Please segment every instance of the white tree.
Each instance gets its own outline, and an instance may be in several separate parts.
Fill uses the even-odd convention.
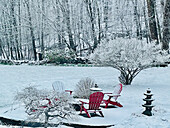
[[[66,93],[62,92],[61,93],[57,92],[52,92],[43,90],[39,90],[34,87],[30,86],[32,87],[27,87],[20,92],[16,95],[15,99],[20,101],[20,102],[24,103],[25,108],[25,112],[28,114],[30,119],[33,120],[37,119],[40,121],[44,121],[45,123],[44,127],[47,128],[49,120],[56,119],[57,119],[59,123],[62,119],[73,118],[75,117],[75,111],[71,105],[70,104],[70,103],[72,100],[71,96]]]
[[[101,64],[105,66],[110,66],[119,70],[121,73],[119,79],[122,84],[127,85],[131,84],[132,81],[135,76],[142,70],[147,68],[152,67],[155,65],[163,63],[168,60],[168,56],[166,56],[166,52],[161,50],[161,46],[159,45],[155,45],[155,43],[147,43],[143,41],[134,39],[119,39],[115,40],[111,40],[111,41],[106,43],[102,43],[95,51],[94,54],[91,55],[91,60],[99,64]]]

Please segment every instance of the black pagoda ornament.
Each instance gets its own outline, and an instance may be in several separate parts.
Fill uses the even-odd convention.
[[[152,116],[152,112],[151,112],[153,107],[155,106],[152,105],[152,101],[154,101],[154,99],[152,99],[153,93],[152,95],[151,90],[149,87],[146,92],[146,93],[143,94],[147,97],[143,99],[146,103],[143,105],[141,106],[145,107],[145,110],[142,114],[149,116]]]

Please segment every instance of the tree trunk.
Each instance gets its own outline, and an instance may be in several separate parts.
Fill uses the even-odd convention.
[[[30,31],[32,43],[33,53],[35,62],[37,59],[37,54],[36,49],[35,42],[34,29],[33,28],[31,15],[29,2],[28,0],[26,3],[28,14],[29,26],[30,24],[29,28],[30,26]]]
[[[18,28],[19,34],[18,32],[19,36],[18,34],[19,38],[19,45],[20,57],[21,59],[25,58],[23,57],[22,48],[22,43],[21,45],[22,37],[22,33],[21,29],[22,31],[21,26],[21,2],[22,1],[18,0],[18,16],[19,14],[18,20],[19,24],[18,22],[19,26],[19,30]]]
[[[100,10],[97,4],[97,8],[98,22],[98,30],[99,30],[98,34],[98,38],[97,45],[100,44],[102,36],[101,38],[102,31],[101,26],[101,22],[100,18],[101,20],[100,15]],[[106,33],[107,35],[107,32]],[[106,39],[107,39],[107,38],[106,37]],[[96,45],[96,47],[97,47],[97,46]]]
[[[95,29],[95,11],[93,7],[92,6],[92,2],[94,1],[86,0],[85,2],[87,6],[86,5],[86,9],[89,15],[91,27],[92,34],[93,44],[92,52],[97,48],[98,42]]]
[[[75,43],[73,39],[72,29],[71,26],[70,13],[68,0],[66,0],[66,7],[67,7],[65,15],[66,17],[67,33],[68,31],[69,43],[70,47],[76,54],[76,47]]]
[[[105,34],[104,32],[105,36],[107,42],[108,40],[108,35],[107,37],[108,33],[108,25],[109,13],[108,15],[109,11],[109,2],[107,0],[105,1],[104,2],[104,16],[105,30]]]
[[[167,50],[169,49],[170,35],[170,0],[166,0],[165,5],[164,14],[163,29],[163,38],[162,45],[162,49]]]
[[[148,14],[149,20],[149,24],[151,39],[154,40],[158,40],[157,24],[156,26],[157,23],[156,22],[155,13],[156,1],[154,0],[147,0]]]
[[[151,42],[151,38],[149,34],[149,30],[148,21],[146,17],[147,17],[146,14],[146,5],[145,0],[144,0],[144,4],[143,11],[144,19],[146,30],[146,35],[147,43]]]
[[[0,56],[4,55],[2,56],[5,57],[3,51],[2,46],[2,42],[0,38]]]
[[[48,110],[45,110],[45,123],[44,128],[47,128],[48,126],[48,118],[49,120]]]
[[[121,73],[119,77],[119,81],[123,84],[126,85],[130,85],[135,77],[141,70],[137,68],[137,69],[132,70],[128,69],[127,70],[123,69],[120,70]]]
[[[42,21],[41,26],[41,51],[44,56],[44,27],[45,19],[44,21],[45,9],[45,5],[43,4],[45,4],[44,0],[42,0],[42,19],[41,23]]]
[[[20,57],[19,46],[18,37],[18,33],[17,24],[15,16],[14,4],[16,4],[14,2],[16,1],[12,0],[11,1],[11,8],[12,22],[13,27],[14,25],[14,30],[15,34],[13,38],[14,38],[15,42],[16,46],[15,44],[16,47],[14,47],[16,50],[16,56],[15,54],[16,58],[15,56],[16,60],[22,58]]]
[[[126,85],[130,85],[133,79],[132,80],[132,76],[131,76],[125,72],[121,71],[121,73],[119,77],[119,81],[123,84]]]
[[[140,16],[138,12],[138,7],[137,9],[138,5],[137,0],[135,0],[134,4],[133,2],[134,6],[134,20],[136,24],[136,34],[138,39],[142,39],[141,29],[140,20]]]

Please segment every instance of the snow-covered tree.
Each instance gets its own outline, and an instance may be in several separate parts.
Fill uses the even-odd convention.
[[[110,66],[119,70],[121,73],[119,77],[120,82],[124,84],[125,85],[129,85],[137,74],[142,70],[147,68],[152,67],[155,65],[163,63],[166,61],[167,61],[168,57],[166,54],[166,52],[161,50],[161,46],[159,45],[155,45],[155,43],[146,43],[145,41],[133,39],[119,39],[115,40],[111,40],[111,41],[106,43],[102,43],[95,51],[94,54],[91,55],[90,59],[96,63],[101,64],[105,66]]]
[[[36,89],[37,88],[30,86],[32,87],[27,87],[20,92],[16,95],[15,99],[23,103],[24,103],[25,108],[25,112],[29,115],[29,119],[34,120],[44,121],[45,122],[45,126],[43,127],[47,128],[49,120],[56,119],[57,119],[59,123],[62,119],[74,118],[75,116],[75,111],[71,105],[70,104],[70,103],[72,100],[71,96],[66,93],[62,92],[58,93],[60,92],[49,91]]]

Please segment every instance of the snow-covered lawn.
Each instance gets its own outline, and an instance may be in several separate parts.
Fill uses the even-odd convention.
[[[124,86],[121,95],[121,97],[117,100],[125,107],[121,108],[115,108],[103,109],[104,118],[100,117],[92,117],[91,119],[80,117],[79,121],[72,121],[75,122],[84,123],[93,125],[108,124],[115,124],[114,128],[142,128],[146,127],[151,128],[170,128],[170,70],[170,66],[165,68],[153,68],[142,71],[134,80],[130,86]],[[118,71],[112,68],[106,67],[68,67],[46,66],[29,66],[25,65],[19,66],[10,66],[0,65],[0,116],[5,116],[4,111],[11,106],[13,102],[13,98],[16,94],[18,90],[19,91],[30,84],[35,85],[39,88],[45,88],[51,90],[52,88],[52,83],[57,80],[63,81],[66,89],[70,89],[74,90],[76,84],[81,78],[88,77],[94,79],[101,89],[107,92],[111,92],[114,85],[119,83],[118,79],[119,73]],[[151,88],[153,94],[154,94],[153,98],[156,100],[152,103],[156,106],[153,109],[153,116],[149,117],[141,114],[145,108],[142,107],[144,95],[143,94],[147,88]],[[11,118],[23,118],[24,114],[20,117],[17,113],[16,115],[11,115]],[[9,112],[6,116],[10,116]]]

